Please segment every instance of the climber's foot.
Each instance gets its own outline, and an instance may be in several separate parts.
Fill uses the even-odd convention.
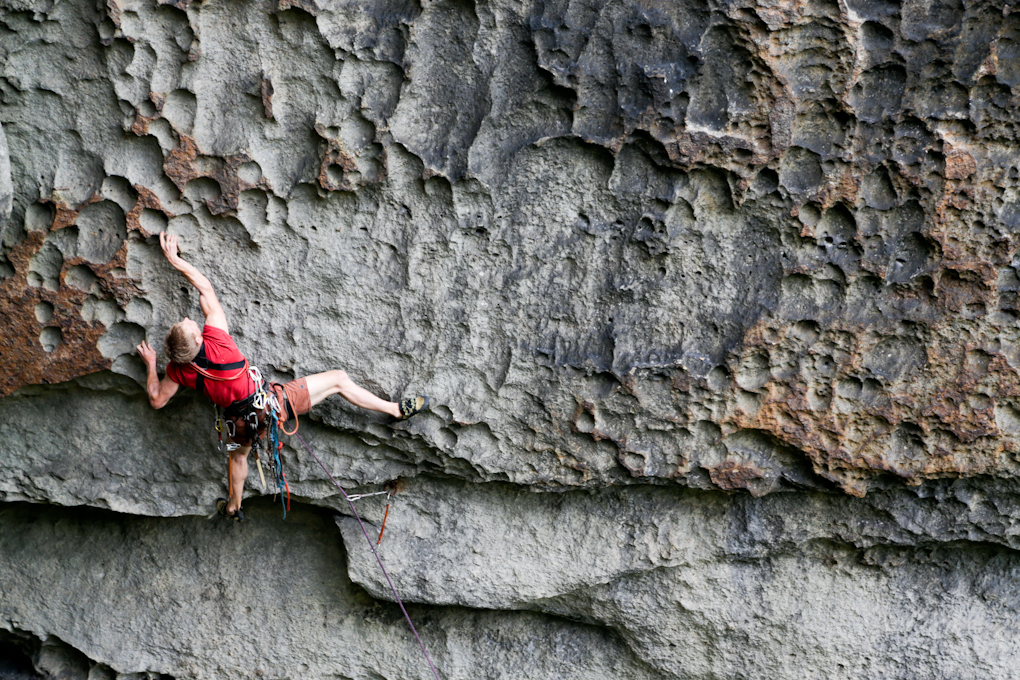
[[[216,510],[220,515],[238,522],[242,522],[244,519],[243,511],[239,508],[234,512],[230,512],[227,510],[228,500],[224,498],[218,498],[216,501]]]
[[[401,415],[399,420],[405,420],[427,409],[430,403],[430,398],[424,395],[415,397],[404,399],[399,402],[399,408]]]

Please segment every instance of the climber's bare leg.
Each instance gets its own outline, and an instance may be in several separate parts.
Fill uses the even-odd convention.
[[[380,398],[354,383],[344,370],[334,370],[312,375],[305,378],[309,392],[311,405],[314,406],[326,398],[335,394],[339,394],[348,401],[356,406],[370,410],[385,413],[397,418],[401,416],[398,404]]]
[[[234,513],[241,507],[244,486],[248,473],[248,456],[252,448],[248,444],[230,453],[228,471],[231,493],[226,510],[230,514]]]

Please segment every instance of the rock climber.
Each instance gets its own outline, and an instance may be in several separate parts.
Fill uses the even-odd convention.
[[[203,328],[187,317],[174,325],[166,336],[165,347],[170,362],[162,381],[157,375],[156,352],[144,341],[135,349],[147,365],[147,392],[152,408],[161,409],[182,385],[202,392],[224,411],[228,433],[238,447],[229,453],[229,499],[218,499],[217,511],[237,521],[244,520],[241,508],[243,488],[248,474],[248,458],[254,441],[264,430],[264,408],[258,415],[258,428],[252,427],[253,410],[252,399],[261,386],[256,384],[257,373],[250,370],[247,362],[230,335],[226,317],[209,280],[197,268],[180,257],[177,236],[162,232],[159,237],[161,247],[167,259],[200,293],[199,303],[206,322]],[[300,378],[282,385],[270,384],[281,410],[278,416],[281,424],[294,420],[330,395],[339,394],[352,404],[370,410],[388,414],[401,421],[427,409],[429,397],[419,396],[396,402],[384,400],[354,383],[344,370],[332,370]]]

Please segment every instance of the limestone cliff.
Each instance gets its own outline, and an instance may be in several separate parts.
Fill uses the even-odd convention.
[[[296,441],[283,449],[295,505],[286,520],[255,483],[245,526],[205,520],[226,482],[208,403],[189,392],[153,412],[139,384],[145,373],[132,348],[144,338],[157,347],[177,319],[199,315],[196,292],[163,259],[155,234],[179,233],[186,256],[213,280],[240,348],[274,380],[339,368],[383,398],[429,393],[432,411],[397,425],[332,398],[302,419],[301,432],[349,491],[370,492],[399,479],[380,551],[444,678],[1015,678],[1020,624],[1020,11],[1003,0],[430,0],[205,0],[0,0],[0,14],[0,646],[0,678],[430,678],[344,498]],[[358,502],[374,528],[383,521],[383,500]]]

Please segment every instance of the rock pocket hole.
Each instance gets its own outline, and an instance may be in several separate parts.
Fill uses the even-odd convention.
[[[129,320],[142,324],[147,325],[151,322],[152,314],[152,305],[146,300],[142,298],[132,298],[128,303],[125,310],[126,315]]]
[[[243,182],[250,185],[257,185],[262,178],[262,172],[260,166],[254,162],[249,162],[241,164],[237,172],[238,178]]]
[[[806,345],[812,345],[817,341],[821,333],[820,327],[816,322],[808,320],[796,322],[790,331],[791,335]]]
[[[860,395],[863,400],[868,403],[872,403],[883,394],[883,389],[881,384],[878,380],[870,379],[871,378],[864,380]]]
[[[164,104],[162,113],[164,118],[179,132],[191,133],[194,121],[196,109],[196,97],[190,91],[180,89],[170,92]],[[188,31],[187,42],[189,49],[192,37]]]
[[[39,337],[39,341],[44,350],[49,353],[55,350],[62,342],[62,332],[60,328],[51,326],[43,329]]]
[[[337,186],[342,184],[344,180],[344,170],[338,165],[332,164],[327,167],[326,175],[331,184]]]
[[[103,180],[101,191],[102,197],[115,203],[125,211],[129,211],[134,205],[138,198],[137,192],[126,178],[119,176],[112,175]]]
[[[836,393],[841,397],[845,399],[857,399],[861,397],[863,386],[862,382],[858,379],[854,378],[848,378],[836,382]]]
[[[48,302],[42,301],[35,305],[35,315],[39,323],[44,324],[48,323],[54,317],[54,306]]]
[[[193,180],[186,185],[184,191],[184,196],[190,200],[213,201],[217,200],[222,194],[220,186],[215,180],[205,177]]]
[[[91,287],[99,280],[90,268],[84,265],[75,265],[69,269],[65,277],[65,282],[69,285],[73,287],[86,292],[90,291]]]
[[[767,383],[770,378],[770,362],[768,356],[763,353],[755,353],[745,358],[738,369],[735,378],[738,385],[743,389],[752,392],[758,390]]]
[[[28,206],[25,215],[25,227],[27,231],[47,231],[53,223],[55,212],[53,206],[36,203]]]
[[[99,28],[99,34],[102,44],[106,45],[113,41],[116,30],[115,24],[107,19],[101,22]]]
[[[108,262],[119,249],[127,237],[125,216],[121,207],[112,201],[106,200],[86,206],[80,213],[76,222],[79,230],[78,249],[79,254],[90,262],[99,264]]]
[[[162,213],[152,209],[147,208],[143,209],[139,218],[139,223],[143,231],[148,234],[153,234],[161,232],[166,229],[168,222],[166,216]]]
[[[63,262],[63,255],[54,243],[52,238],[49,238],[30,261],[27,280],[30,285],[36,287],[44,287],[49,290],[56,291],[59,287],[59,277]]]
[[[637,476],[644,475],[647,464],[647,460],[645,456],[636,452],[625,452],[620,456],[619,461],[632,475]]]
[[[995,421],[1000,431],[1004,434],[1012,436],[1016,436],[1020,431],[1020,413],[1013,407],[1009,405],[997,405],[995,409]]]
[[[128,322],[118,322],[110,325],[106,333],[101,337],[96,345],[103,356],[110,359],[115,359],[121,355],[133,352],[134,348],[144,340],[146,336],[144,328],[136,324]]]
[[[575,426],[579,432],[590,433],[595,429],[595,420],[592,414],[585,410],[582,410],[575,420]]]
[[[637,37],[643,39],[650,39],[652,36],[652,29],[648,24],[642,23],[632,28],[633,34]]]
[[[969,395],[968,399],[968,403],[973,410],[985,410],[993,406],[993,401],[988,395],[980,393]]]
[[[780,162],[779,182],[793,194],[806,194],[820,189],[825,179],[819,156],[815,153],[801,147],[791,147],[783,156]]]
[[[190,29],[186,27],[182,30],[179,30],[175,36],[175,41],[179,48],[184,52],[188,52],[191,48],[192,44],[194,41],[194,35]]]

